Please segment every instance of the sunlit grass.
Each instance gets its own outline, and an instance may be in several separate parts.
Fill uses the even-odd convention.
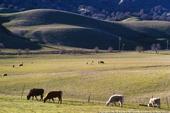
[[[163,111],[160,109],[156,109],[144,107],[142,107],[134,105],[124,105],[124,107],[123,108],[117,107],[107,107],[103,104],[85,103],[86,102],[74,101],[64,100],[63,104],[51,103],[52,102],[44,103],[40,101],[28,101],[24,99],[20,99],[19,97],[1,96],[0,98],[0,102],[1,108],[0,113],[24,113],[22,112],[29,113],[91,113],[108,112],[112,112],[116,111],[123,112],[127,111],[128,113],[129,109],[132,113],[138,111],[139,113],[143,111],[149,111],[152,113],[156,112],[157,111]]]
[[[108,99],[108,97],[114,93],[120,93],[125,95],[125,104],[130,107],[127,109],[141,109],[138,105],[141,99],[145,100],[145,104],[148,102],[147,98],[153,97],[158,97],[158,96],[162,98],[169,97],[170,85],[170,65],[170,59],[169,55],[157,55],[153,54],[137,53],[128,53],[106,54],[77,55],[35,55],[13,56],[0,56],[0,74],[6,73],[9,75],[6,77],[0,77],[0,94],[6,95],[21,96],[24,90],[23,100],[25,96],[31,88],[36,87],[44,88],[46,93],[51,90],[60,90],[64,91],[64,99],[78,100],[82,100],[87,102],[88,97],[91,96],[91,102],[99,101],[103,103]],[[99,106],[97,105],[95,106],[88,105],[84,108],[80,105],[80,109],[86,109],[84,112],[96,111],[92,109]],[[102,60],[106,63],[104,64],[98,64],[97,61]],[[164,99],[163,103],[166,110],[167,108],[166,101]],[[21,62],[25,63],[23,67],[18,66]],[[103,105],[99,105],[100,110],[105,109],[105,106],[103,109]],[[58,109],[57,108],[57,112],[63,112]],[[91,63],[93,59],[94,63],[92,65]],[[17,66],[14,68],[11,66],[13,65]],[[24,101],[25,104],[28,104],[27,101]],[[63,107],[72,107],[68,105]],[[35,112],[38,113],[42,110]],[[7,96],[2,98],[8,98]],[[6,103],[10,104],[9,102]]]

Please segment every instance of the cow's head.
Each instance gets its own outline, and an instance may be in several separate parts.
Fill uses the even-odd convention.
[[[31,96],[29,95],[27,95],[27,100],[29,100]]]

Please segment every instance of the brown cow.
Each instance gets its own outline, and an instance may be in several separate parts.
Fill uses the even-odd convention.
[[[33,100],[35,96],[36,100],[38,100],[37,97],[38,96],[42,97],[41,98],[40,100],[43,100],[44,89],[40,89],[34,88],[30,90],[28,95],[27,96],[27,100],[31,99],[30,98],[31,96]]]
[[[63,92],[61,91],[51,91],[51,93],[50,91],[44,99],[44,104],[48,99],[52,99],[53,103],[54,102],[54,98],[58,98],[59,99],[59,103],[62,104],[62,96]]]

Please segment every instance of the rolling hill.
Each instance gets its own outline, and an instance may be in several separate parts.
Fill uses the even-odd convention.
[[[118,25],[117,24],[113,25],[112,24],[112,23],[101,21],[71,13],[67,12],[60,11],[48,9],[40,9],[36,10],[32,10],[18,13],[3,15],[2,19],[3,18],[7,18],[5,19],[10,21],[3,24],[13,32],[21,36],[27,37],[33,39],[35,39],[42,43],[47,43],[56,44],[60,43],[61,45],[75,47],[92,49],[96,47],[97,46],[102,49],[106,49],[110,46],[114,47],[116,50],[118,47],[118,36],[114,35],[111,30],[116,30]]]
[[[128,21],[128,20],[120,22],[115,22],[103,21],[94,19],[76,14],[68,12],[55,10],[51,9],[35,9],[37,10],[32,10],[21,12],[16,13],[0,14],[0,20],[3,20],[3,25],[7,28],[12,32],[22,37],[28,38],[32,40],[36,40],[40,43],[57,45],[59,44],[65,46],[83,48],[93,49],[97,46],[101,49],[106,49],[111,46],[115,49],[119,49],[118,48],[119,37],[122,37],[121,44],[123,49],[123,42],[124,44],[124,49],[129,50],[134,50],[136,46],[141,45],[146,49],[150,49],[151,44],[156,43],[161,43],[162,48],[165,48],[165,42],[157,41],[157,38],[170,38],[169,30],[170,32],[170,22],[158,21]]]
[[[14,34],[7,30],[4,26],[0,25],[0,38],[1,48],[5,48],[20,49],[40,49],[40,46],[37,44],[36,43],[32,42],[28,39],[21,37],[18,36]]]

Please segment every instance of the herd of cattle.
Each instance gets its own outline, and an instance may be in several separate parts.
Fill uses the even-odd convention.
[[[44,103],[48,100],[52,100],[54,103],[54,98],[58,98],[58,103],[62,104],[62,100],[63,92],[61,91],[50,91],[45,98],[43,98],[44,94],[44,89],[40,89],[34,88],[30,90],[27,96],[27,100],[30,100],[30,98],[34,99],[35,96],[36,100],[38,100],[37,96],[40,96],[40,100],[43,100],[44,102]],[[115,94],[111,96],[110,97],[106,103],[106,106],[113,105],[113,104],[116,105],[116,103],[119,103],[119,106],[122,107],[123,107],[124,100],[124,96],[122,95]],[[150,98],[148,105],[145,106],[152,107],[156,107],[160,108],[160,98]],[[96,63],[101,64],[105,64],[105,62],[103,61],[99,61]],[[87,64],[92,64],[95,62],[93,61],[89,62],[85,63]],[[17,66],[21,67],[24,65],[23,62]],[[4,73],[6,74],[1,75],[5,77],[6,76],[8,76],[8,74]],[[16,67],[16,65],[11,66],[14,68]]]
[[[118,102],[120,107],[124,106],[123,105],[124,100],[124,96],[122,95],[114,94],[116,95],[113,95],[110,97],[106,103],[107,107],[108,106],[111,104],[117,105],[116,104],[116,102]],[[152,107],[156,107],[160,108],[160,98],[150,98],[148,105],[145,106]]]
[[[23,67],[24,66],[23,62],[19,64],[18,67]],[[9,76],[7,75],[9,74],[5,73],[0,76],[4,77]],[[12,65],[13,68],[17,67],[17,65]]]
[[[86,64],[94,64],[96,62],[93,60],[89,62],[86,62]],[[105,64],[105,62],[103,61],[99,61],[96,63],[101,64]]]
[[[12,65],[13,68],[18,67],[23,67],[24,65],[23,61],[22,63],[21,63],[17,65]],[[1,75],[1,77],[5,77],[9,75],[6,73],[5,73]],[[103,61],[99,61],[96,63],[101,64],[105,64],[105,62]],[[94,63],[93,59],[91,62],[87,62],[86,64],[94,64]],[[32,61],[32,63],[33,63],[33,62]]]
[[[33,100],[35,96],[36,100],[38,100],[37,97],[38,96],[40,96],[40,100],[43,100],[44,102],[44,103],[48,100],[52,100],[54,103],[54,98],[58,98],[59,102],[58,100],[58,103],[62,104],[62,98],[63,92],[61,91],[50,91],[44,99],[43,98],[44,93],[44,89],[40,89],[34,88],[30,90],[27,96],[27,100],[30,100],[31,96]]]
[[[50,91],[44,99],[43,97],[44,93],[44,89],[40,89],[34,88],[30,90],[27,96],[27,100],[30,100],[31,96],[33,100],[35,96],[36,100],[38,100],[37,97],[38,96],[40,96],[40,100],[43,100],[44,102],[44,103],[48,100],[52,100],[54,103],[54,98],[58,98],[58,103],[62,104],[62,100],[63,92],[61,91]],[[115,94],[111,96],[106,103],[106,106],[113,105],[113,103],[116,107],[116,103],[119,103],[119,106],[122,107],[123,107],[124,97],[123,95],[121,95]],[[147,106],[150,107],[156,107],[160,108],[160,98],[150,98],[149,102]]]

